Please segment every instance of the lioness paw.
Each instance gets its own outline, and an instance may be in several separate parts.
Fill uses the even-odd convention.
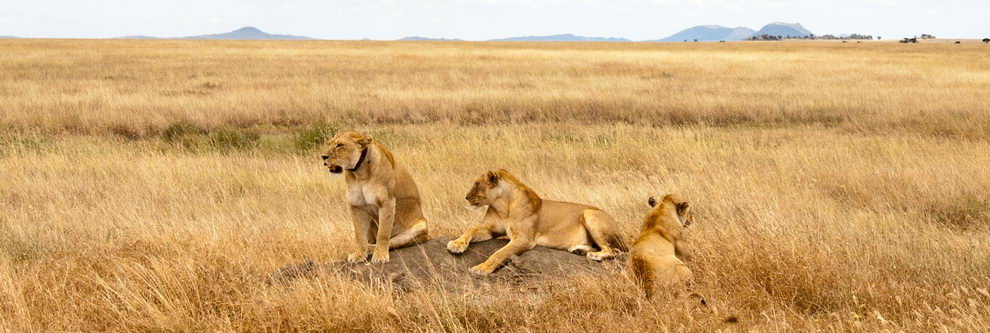
[[[367,260],[367,252],[356,252],[349,255],[348,254],[347,261],[350,263],[356,263],[363,262]]]
[[[457,240],[454,240],[447,243],[447,249],[450,253],[457,254],[463,253],[467,248],[468,244],[465,242]]]
[[[389,262],[389,253],[386,251],[382,253],[376,251],[373,255],[372,258],[372,263],[385,263]]]
[[[472,275],[477,276],[485,276],[491,273],[493,271],[486,267],[485,268],[483,264],[479,264],[469,269],[469,273]]]

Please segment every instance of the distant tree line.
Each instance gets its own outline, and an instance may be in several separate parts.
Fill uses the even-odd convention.
[[[830,34],[819,36],[814,36],[810,39],[833,40],[872,40],[875,38],[871,35],[851,34],[847,36],[843,36],[837,37]]]
[[[918,40],[935,39],[936,39],[936,36],[929,34],[921,34],[920,37],[916,35],[917,36],[906,38],[904,38],[899,41],[901,43],[918,43]],[[958,41],[957,44],[959,44]]]
[[[797,39],[802,40],[874,40],[874,35],[851,34],[846,36],[837,36],[829,34],[823,35],[816,35],[812,34],[800,36],[789,36],[760,34],[750,37],[749,40],[758,41],[773,41]],[[880,36],[875,39],[880,39]]]
[[[874,35],[851,34],[846,36],[835,36],[830,34],[822,35],[816,35],[812,34],[803,36],[789,36],[762,34],[753,36],[747,39],[749,40],[756,41],[774,41],[798,39],[803,40],[874,40]],[[898,42],[903,43],[918,43],[919,40],[932,39],[936,39],[935,35],[927,34],[920,34],[922,35],[902,39]],[[990,38],[983,38],[982,43],[990,44]],[[882,40],[882,37],[876,36],[876,40]]]

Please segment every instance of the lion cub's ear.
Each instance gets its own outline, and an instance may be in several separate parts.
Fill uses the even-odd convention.
[[[650,207],[655,207],[657,203],[657,202],[655,198],[651,196],[648,200],[648,203]]]
[[[498,174],[492,171],[488,171],[486,174],[486,178],[488,182],[488,183],[493,184],[493,185],[498,183],[499,178]]]

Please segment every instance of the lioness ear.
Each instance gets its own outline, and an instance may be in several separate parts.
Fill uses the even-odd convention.
[[[488,181],[488,183],[493,184],[497,184],[499,179],[499,177],[497,173],[490,171],[488,171],[486,175],[486,177]]]
[[[690,207],[689,203],[687,201],[676,204],[676,210],[679,215],[683,215]]]
[[[648,203],[650,207],[655,207],[657,203],[655,198],[651,196],[648,200]]]
[[[371,143],[373,139],[370,135],[364,135],[362,134],[360,138],[356,141],[357,144],[363,148],[366,147],[371,144]]]

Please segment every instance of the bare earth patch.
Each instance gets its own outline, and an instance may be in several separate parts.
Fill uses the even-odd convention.
[[[493,253],[508,243],[508,239],[496,239],[472,244],[463,254],[455,255],[448,252],[445,245],[454,238],[438,238],[421,244],[390,251],[390,261],[385,264],[351,263],[340,261],[321,264],[308,260],[298,264],[290,264],[273,273],[270,280],[275,283],[290,281],[294,279],[313,276],[320,273],[337,274],[370,283],[390,283],[400,290],[420,289],[430,285],[438,286],[449,292],[462,292],[498,284],[504,284],[529,287],[539,287],[541,283],[554,279],[574,277],[587,274],[596,275],[618,275],[625,255],[601,262],[593,261],[584,256],[550,248],[538,247],[510,259],[506,265],[486,277],[475,277],[468,273],[469,268],[484,261]]]

